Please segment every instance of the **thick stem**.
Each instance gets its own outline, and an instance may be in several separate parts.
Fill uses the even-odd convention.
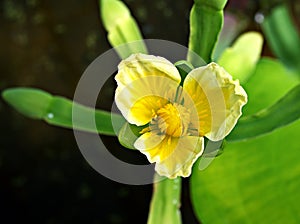
[[[175,179],[165,179],[161,181],[154,183],[154,188],[153,195],[151,201],[149,214],[147,223],[150,224],[165,223],[180,224],[182,223],[181,218],[181,214],[179,209],[181,204],[180,202],[181,190],[181,178],[179,177]],[[153,177],[156,179],[157,176]]]

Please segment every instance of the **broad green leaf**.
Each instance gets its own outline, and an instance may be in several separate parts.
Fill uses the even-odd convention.
[[[214,160],[206,170],[200,171],[198,166],[200,161],[194,167],[191,179],[191,193],[194,210],[198,218],[204,223],[295,223],[299,223],[299,208],[298,203],[300,198],[299,191],[300,184],[299,151],[299,144],[297,139],[300,131],[300,121],[298,120],[292,124],[276,130],[270,134],[246,141],[238,142],[227,142],[225,149],[223,154]],[[259,61],[256,71],[245,85],[249,98],[247,113],[251,114],[271,105],[275,102],[299,82],[293,73],[287,71],[278,61],[265,58]]]
[[[228,141],[238,141],[245,140],[250,138],[257,137],[261,135],[269,133],[277,129],[287,125],[299,119],[300,117],[300,85],[297,85],[276,103],[270,107],[263,110],[253,115],[241,118],[238,122],[237,126],[234,129],[226,139]]]
[[[73,102],[65,98],[57,96],[53,96],[45,91],[31,88],[13,88],[5,90],[2,94],[2,96],[8,103],[25,116],[36,119],[41,119],[52,125],[84,131],[116,136],[125,122],[125,119],[120,115],[100,110],[96,110]],[[95,117],[95,124],[92,123],[85,118],[92,118]],[[76,113],[75,120],[74,119],[73,113]]]
[[[265,108],[270,106],[276,102],[290,90],[299,83],[299,79],[296,74],[290,71],[284,67],[282,63],[277,60],[268,58],[261,58],[258,62],[254,73],[247,82],[243,85],[248,95],[248,102],[245,106],[243,110],[243,115],[250,115],[255,113]]]
[[[110,43],[115,49],[118,53],[121,58],[124,59],[134,53],[147,53],[146,47],[141,40],[143,39],[140,31],[135,20],[131,15],[129,10],[123,2],[118,0],[100,0],[100,8],[101,16],[104,26],[108,33],[108,39]],[[126,44],[130,42],[132,44]]]
[[[202,0],[197,0],[193,6],[190,13],[190,30],[189,45],[189,49],[197,54],[208,63],[211,62],[213,50],[218,39],[219,34],[223,24],[223,9],[227,1],[225,0],[206,1]],[[198,66],[195,61],[196,61],[192,54],[188,54],[188,61],[191,62],[194,66]]]
[[[300,156],[299,145],[300,120],[291,125],[277,130],[272,134],[248,141],[235,143],[228,143],[223,154],[215,159],[209,167],[203,171],[199,171],[197,162],[194,166],[191,179],[191,196],[194,210],[199,220],[204,224],[208,223],[221,224],[227,223],[234,224],[248,223],[249,224],[264,224],[268,223],[277,224],[287,223],[292,224],[300,223],[300,208],[299,204],[300,198],[300,165],[299,160]]]
[[[254,32],[247,32],[240,36],[235,42],[232,47],[226,49],[218,60],[218,64],[225,68],[225,70],[231,74],[234,78],[239,80],[243,85],[253,73],[255,69],[257,61],[259,60],[262,48],[263,43],[263,39],[260,33]]]
[[[294,95],[295,105],[292,101],[293,109],[297,110],[296,105],[298,101],[297,99],[296,92],[292,93],[288,98],[283,98],[293,88],[299,84],[299,79],[296,74],[286,69],[279,61],[273,59],[263,58],[257,63],[257,66],[255,72],[243,86],[248,94],[248,102],[243,110],[243,116],[239,121],[233,132],[225,139],[234,141],[234,139],[241,140],[244,138],[254,137],[254,136],[268,133],[284,125],[286,125],[293,121],[293,119],[297,119],[297,114],[293,114],[290,118],[288,114],[292,111],[287,111],[292,108],[283,108],[282,112],[280,110],[281,104],[276,104],[282,97],[285,103]],[[276,117],[276,123],[268,120],[280,111],[283,116],[284,111],[288,117]],[[246,131],[248,125],[252,128]],[[266,116],[269,113],[271,113],[270,117]],[[271,114],[273,110],[274,114]],[[269,123],[263,124],[269,121]],[[256,116],[258,112],[258,116]]]
[[[265,18],[262,24],[262,29],[265,36],[266,36],[267,42],[277,57],[282,61],[289,67],[300,70],[300,65],[299,61],[300,55],[300,38],[296,27],[293,23],[291,16],[286,5],[280,5],[273,9]]]
[[[181,178],[177,177],[179,178],[173,179],[169,179],[167,178],[159,182],[154,183],[154,190],[150,206],[150,209],[147,224],[155,224],[162,223],[179,224],[183,222],[181,222],[180,205],[181,183]]]

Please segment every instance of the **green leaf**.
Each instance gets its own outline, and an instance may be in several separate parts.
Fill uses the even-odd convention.
[[[238,121],[238,124],[226,139],[228,141],[238,141],[245,140],[250,138],[257,137],[261,135],[269,133],[277,129],[287,125],[299,119],[300,117],[300,85],[297,85],[282,98],[276,103],[270,107],[259,112],[253,115],[242,118]]]
[[[203,157],[210,158],[214,158],[222,154],[224,150],[226,144],[226,140],[224,139],[220,141],[215,142],[209,141],[206,137],[205,139],[205,149],[202,155],[200,156]]]
[[[38,89],[20,88],[11,88],[13,89],[8,89],[2,92],[2,96],[5,101],[7,102],[18,111],[24,115],[34,119],[42,119],[45,114],[47,114],[48,105],[49,105],[53,97],[48,93],[44,91]]]
[[[127,18],[131,16],[129,10],[124,3],[118,0],[101,0],[100,3],[101,9],[100,7],[103,24],[106,30],[108,30],[112,29],[117,26],[120,21],[118,21],[124,19],[122,18]]]
[[[221,9],[222,11],[225,6],[227,2],[227,0],[209,0],[211,1],[203,0],[194,0],[195,4],[198,5],[202,5],[207,7],[212,8],[219,11],[220,11]]]
[[[179,61],[174,64],[176,67],[181,77],[181,81],[180,85],[182,86],[185,79],[188,74],[193,68],[193,66],[188,62],[184,60],[180,60],[182,61]]]
[[[62,97],[57,96],[53,96],[50,94],[41,90],[30,88],[13,88],[5,90],[2,94],[4,100],[25,116],[36,119],[41,119],[52,125],[84,131],[114,136],[118,133],[125,122],[125,120],[122,116],[113,113],[95,109],[84,106]],[[91,118],[95,118],[95,123],[91,122]]]
[[[134,146],[134,144],[137,139],[141,134],[139,133],[146,127],[144,126],[138,126],[131,124],[130,125],[127,121],[120,130],[119,134],[118,135],[118,139],[121,145],[122,145],[127,148],[132,149],[136,149]]]
[[[277,130],[270,135],[248,141],[235,143],[228,143],[222,156],[217,157],[209,167],[203,171],[199,171],[197,162],[194,166],[191,179],[191,197],[195,213],[202,223],[211,223],[218,224],[229,223],[233,224],[237,223],[262,224],[268,223],[277,224],[287,223],[292,224],[300,223],[300,208],[299,204],[300,198],[300,177],[299,179],[300,169],[299,159],[300,157],[299,144],[300,120],[291,125]]]
[[[267,42],[277,57],[282,61],[289,67],[295,69],[300,70],[300,65],[299,61],[300,55],[300,38],[295,25],[294,25],[289,12],[286,5],[280,5],[272,10],[265,18],[262,24],[262,29],[265,36],[266,36]]]
[[[299,208],[298,203],[300,198],[299,191],[300,184],[299,179],[300,168],[299,165],[299,142],[298,137],[300,130],[300,119],[292,124],[276,130],[268,135],[258,137],[250,140],[238,142],[227,142],[223,154],[215,159],[209,167],[203,171],[199,170],[200,159],[194,166],[191,179],[191,193],[194,210],[198,218],[204,223],[287,223],[299,223]],[[271,105],[297,84],[299,81],[294,74],[284,68],[284,66],[276,60],[264,58],[258,62],[257,70],[245,85],[249,98],[247,114],[251,114]]]
[[[253,73],[255,69],[257,61],[259,60],[262,48],[263,43],[263,39],[260,33],[254,32],[247,32],[239,37],[235,42],[232,47],[226,49],[218,60],[218,64],[225,68],[225,70],[231,74],[234,78],[239,80],[241,83],[245,83],[248,79]]]
[[[100,0],[100,8],[101,16],[104,26],[108,33],[108,39],[110,43],[115,49],[121,58],[124,59],[134,53],[147,53],[146,45],[141,40],[143,39],[140,31],[135,20],[131,15],[129,10],[124,3],[118,0]]]
[[[285,68],[282,63],[277,60],[272,59],[268,58],[263,58],[258,61],[255,72],[250,78],[243,86],[248,94],[248,102],[243,109],[243,115],[251,115],[267,107],[269,107],[275,103],[290,90],[294,87],[299,83],[299,79],[296,74]]]
[[[227,1],[225,0],[206,1],[202,0],[197,0],[193,6],[190,13],[190,30],[189,45],[189,49],[199,55],[207,63],[211,62],[213,50],[218,39],[219,34],[223,24],[223,9]],[[199,66],[193,54],[188,54],[188,61],[192,63],[195,67]]]
[[[154,190],[151,202],[150,207],[149,215],[147,224],[169,223],[176,224],[181,224],[180,204],[181,182],[181,178],[177,177],[179,178],[173,179],[169,179],[167,178],[159,182],[154,183]]]

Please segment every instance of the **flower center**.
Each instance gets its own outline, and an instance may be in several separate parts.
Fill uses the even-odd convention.
[[[151,124],[152,128],[154,125],[154,130],[158,130],[161,133],[169,135],[169,136],[178,137],[182,136],[187,134],[188,127],[190,122],[190,114],[188,109],[181,105],[176,103],[168,103],[157,111],[155,117],[152,119]]]

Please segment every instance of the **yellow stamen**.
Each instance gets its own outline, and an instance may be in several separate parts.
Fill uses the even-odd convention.
[[[189,110],[183,106],[179,104],[175,103],[168,103],[163,107],[159,109],[151,122],[151,126],[150,126],[152,131],[157,129],[163,134],[165,134],[174,137],[179,137],[187,134],[187,130],[190,122],[190,117]]]

